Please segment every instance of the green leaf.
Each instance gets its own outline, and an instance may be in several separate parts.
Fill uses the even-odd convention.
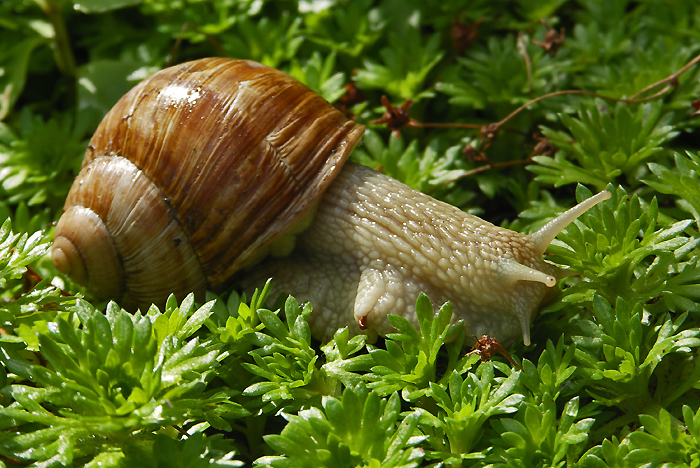
[[[103,13],[140,4],[143,0],[110,0],[106,1],[102,0],[80,0],[74,3],[74,8],[83,13],[88,14]]]
[[[46,38],[37,35],[25,39],[4,50],[0,55],[0,61],[3,65],[0,68],[0,121],[4,120],[11,111],[15,103],[25,87],[30,58],[34,50],[47,42]]]
[[[532,159],[539,165],[527,168],[537,174],[536,181],[552,184],[556,187],[572,183],[583,183],[596,186],[599,190],[616,181],[619,175],[624,174],[628,183],[635,185],[642,163],[661,151],[661,145],[677,135],[669,124],[672,115],[662,115],[662,105],[650,103],[638,107],[637,111],[634,115],[629,106],[620,104],[611,113],[606,110],[601,111],[602,103],[595,107],[583,107],[578,113],[578,119],[565,115],[561,115],[562,122],[571,133],[559,132],[546,127],[542,127],[542,132],[559,151],[554,158],[547,156],[537,156]],[[574,164],[567,157],[576,159]]]
[[[368,347],[370,355],[375,363],[370,372],[364,376],[370,382],[368,386],[384,396],[403,389],[402,396],[408,400],[416,399],[428,393],[430,388],[430,383],[436,381],[438,355],[448,336],[454,336],[454,329],[459,328],[463,330],[460,324],[450,325],[452,318],[452,306],[448,302],[435,314],[428,298],[422,294],[416,300],[416,311],[420,325],[421,331],[416,330],[404,317],[392,315],[388,316],[389,321],[398,332],[387,335],[386,350]],[[450,366],[460,365],[451,361]]]
[[[661,164],[652,162],[648,163],[648,167],[655,176],[651,178],[642,181],[660,192],[665,194],[676,195],[675,202],[680,209],[690,212],[700,227],[700,188],[697,182],[700,171],[700,157],[689,152],[685,154],[674,154],[675,168],[669,168]]]
[[[247,416],[249,412],[229,399],[236,393],[229,390],[204,391],[222,354],[221,347],[210,341],[201,343],[197,338],[187,341],[171,335],[164,339],[159,350],[151,320],[158,321],[159,313],[150,317],[129,314],[110,305],[106,316],[80,300],[74,309],[83,324],[83,328],[72,328],[63,318],[48,327],[52,332],[39,334],[39,350],[42,360],[50,364],[50,368],[26,360],[21,354],[5,349],[7,357],[0,359],[5,367],[34,381],[35,389],[13,383],[7,387],[14,402],[0,409],[1,418],[12,418],[15,424],[24,428],[22,432],[5,433],[0,439],[5,454],[30,461],[49,464],[56,460],[70,465],[73,459],[96,460],[104,459],[107,448],[121,444],[124,449],[139,442],[128,438],[135,434],[140,440],[155,429],[172,425],[206,421],[220,428],[231,428],[226,420]],[[89,445],[82,442],[88,439],[97,441]],[[184,300],[182,306],[191,310]]]
[[[336,467],[373,466],[379,461],[379,466],[395,466],[418,467],[422,458],[421,451],[411,449],[420,439],[410,440],[414,433],[420,416],[414,412],[399,421],[399,399],[397,393],[386,399],[361,385],[354,388],[346,388],[340,400],[330,397],[324,397],[322,409],[314,408],[299,411],[297,415],[283,414],[288,422],[280,434],[265,436],[265,441],[281,456],[258,459],[255,465],[311,467],[316,466]]]
[[[356,77],[358,86],[363,89],[379,88],[400,99],[411,99],[415,101],[432,96],[432,91],[419,91],[431,70],[439,63],[443,55],[439,50],[440,37],[437,33],[429,37],[423,46],[418,27],[407,27],[400,33],[389,33],[388,38],[389,46],[380,50],[381,63],[365,59],[362,69],[358,70]]]

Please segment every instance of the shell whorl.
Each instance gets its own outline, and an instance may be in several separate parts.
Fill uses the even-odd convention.
[[[161,200],[164,214],[155,216],[156,221],[164,223],[167,218],[181,228],[183,234],[162,236],[158,241],[168,248],[187,239],[204,278],[181,290],[198,292],[221,284],[258,255],[259,251],[294,225],[313,206],[336,175],[365,128],[348,120],[322,98],[284,73],[253,62],[220,58],[213,58],[190,62],[164,70],[143,81],[123,97],[105,117],[89,143],[80,175],[74,186],[96,174],[94,166],[127,159],[139,174],[149,181]],[[174,277],[160,278],[138,234],[125,241],[115,239],[130,229],[153,231],[151,214],[127,220],[128,226],[117,228],[104,223],[117,251],[117,259],[124,271],[122,306],[127,299],[136,306],[147,306],[152,301],[163,304],[169,291],[178,292],[180,278],[192,279],[200,275],[184,271],[190,268],[192,259],[172,268]],[[143,273],[138,281],[142,289],[156,292],[148,297],[132,297],[127,260],[139,256]],[[67,251],[79,251],[84,258],[88,247],[71,240],[73,247],[54,248],[55,258],[77,271],[82,263],[89,270],[88,261],[63,261]],[[69,197],[64,208],[67,214],[73,206],[85,206],[77,195]],[[111,189],[109,183],[99,180],[95,189],[103,199]],[[101,274],[86,271],[88,289],[94,290],[92,278]],[[128,244],[129,254],[122,252],[122,244]],[[134,207],[151,204],[136,200]],[[125,184],[124,192],[138,190]],[[113,204],[122,203],[115,195]]]
[[[204,293],[206,281],[192,246],[161,192],[149,178],[130,161],[122,157],[100,157],[82,169],[69,193],[66,204],[70,206],[57,225],[52,256],[55,264],[65,256],[71,265],[84,265],[85,277],[74,276],[76,281],[84,283],[97,298],[118,298],[123,307],[131,309],[153,302],[159,302],[172,292],[179,296],[192,292]],[[76,251],[69,251],[63,246],[68,240]],[[58,270],[67,271],[57,263]]]

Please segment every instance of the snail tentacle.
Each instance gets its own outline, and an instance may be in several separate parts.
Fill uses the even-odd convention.
[[[513,284],[516,281],[532,281],[542,283],[548,287],[552,287],[556,285],[556,277],[520,263],[510,258],[502,258],[498,260],[498,268],[500,273],[503,277],[505,282]]]
[[[542,255],[557,235],[570,224],[590,208],[599,203],[611,197],[610,191],[604,190],[585,200],[561,214],[541,228],[536,232],[529,235],[536,254]]]

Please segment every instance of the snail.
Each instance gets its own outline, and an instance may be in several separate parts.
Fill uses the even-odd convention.
[[[112,298],[128,310],[163,303],[171,292],[180,298],[192,291],[201,297],[205,290],[228,284],[235,275],[249,282],[271,275],[278,290],[312,303],[311,330],[315,337],[329,337],[338,327],[349,326],[352,333],[386,333],[391,331],[387,313],[403,314],[416,324],[414,304],[421,291],[437,303],[452,301],[456,320],[464,320],[468,334],[487,334],[505,343],[519,336],[529,345],[529,327],[540,303],[555,284],[559,270],[541,259],[546,248],[559,232],[582,213],[610,195],[604,191],[569,210],[529,236],[501,228],[434,199],[372,169],[346,161],[365,128],[349,120],[319,96],[283,72],[249,61],[210,57],[161,70],[132,88],[105,116],[88,145],[82,167],[68,195],[61,218],[56,226],[51,258],[56,268],[99,298]]]

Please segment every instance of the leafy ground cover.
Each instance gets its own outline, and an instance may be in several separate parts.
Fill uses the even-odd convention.
[[[700,465],[700,271],[698,267],[700,212],[698,132],[700,101],[700,8],[694,0],[375,0],[224,0],[11,0],[0,3],[0,219],[7,219],[0,231],[0,466],[92,466],[423,467],[436,466],[581,467],[694,466]],[[170,64],[210,55],[248,58],[282,69],[314,89],[369,129],[352,158],[494,222],[522,232],[534,231],[558,213],[605,187],[613,195],[562,233],[548,251],[548,260],[582,273],[562,281],[560,294],[542,309],[534,323],[531,347],[511,346],[517,367],[500,357],[485,361],[463,347],[466,339],[459,325],[450,326],[451,307],[417,299],[420,331],[399,317],[391,318],[397,332],[374,344],[340,329],[327,344],[312,340],[306,320],[312,307],[284,297],[275,311],[262,308],[269,285],[247,299],[232,290],[201,305],[189,298],[135,314],[93,300],[55,271],[47,257],[52,230],[92,132],[108,109],[139,80]]]

